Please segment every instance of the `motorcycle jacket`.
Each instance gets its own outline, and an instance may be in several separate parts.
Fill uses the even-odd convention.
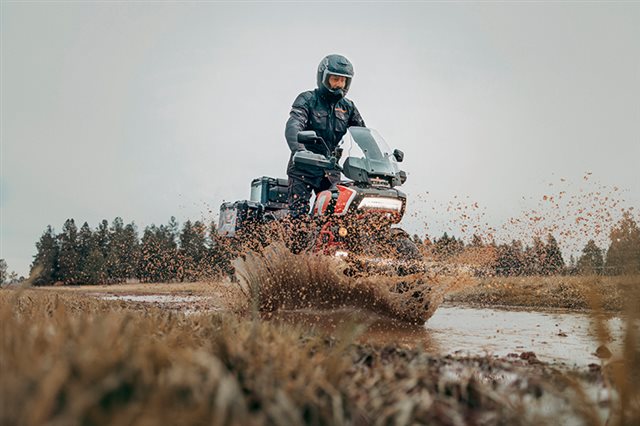
[[[347,128],[353,126],[365,127],[365,123],[355,105],[351,100],[344,98],[336,100],[322,95],[318,89],[301,93],[294,101],[286,126],[285,135],[291,154],[287,169],[288,175],[306,179],[320,178],[324,176],[324,171],[309,167],[294,166],[292,159],[295,152],[306,149],[313,152],[330,156],[346,132]],[[297,133],[305,130],[314,130],[318,136],[323,138],[327,146],[321,143],[309,145],[303,145],[297,142]]]

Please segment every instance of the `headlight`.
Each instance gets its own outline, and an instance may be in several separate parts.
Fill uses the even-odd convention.
[[[402,201],[398,199],[394,198],[374,197],[366,197],[359,203],[358,209],[369,210],[379,210],[400,212],[402,208]]]

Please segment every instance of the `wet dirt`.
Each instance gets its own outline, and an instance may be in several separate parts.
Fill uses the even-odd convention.
[[[389,345],[408,348],[418,348],[435,355],[519,357],[532,351],[540,362],[569,367],[584,367],[601,361],[595,354],[598,344],[592,332],[589,314],[561,310],[544,312],[521,311],[442,305],[424,325],[413,326],[381,317],[372,317],[370,313],[352,310],[329,311],[284,311],[268,314],[265,318],[322,329],[326,331],[334,331],[364,323],[368,325],[357,340],[361,343],[383,346]],[[607,346],[615,353],[620,349],[623,331],[623,321],[617,317],[611,317],[606,320],[613,339]]]

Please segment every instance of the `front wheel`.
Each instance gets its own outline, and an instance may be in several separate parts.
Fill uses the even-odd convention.
[[[403,260],[411,260],[415,261],[423,259],[423,255],[419,247],[412,241],[407,232],[400,228],[391,228],[391,241],[396,251],[399,258]]]
[[[407,236],[399,235],[394,238],[394,244],[399,257],[404,260],[422,260],[423,256],[420,250],[416,244]]]

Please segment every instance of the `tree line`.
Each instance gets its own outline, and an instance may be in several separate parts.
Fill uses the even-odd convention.
[[[58,235],[49,225],[36,244],[37,251],[31,267],[32,282],[37,285],[47,285],[59,282],[66,284],[120,283],[132,280],[147,282],[189,281],[218,276],[229,270],[230,252],[226,239],[218,236],[215,222],[207,226],[202,222],[186,220],[181,229],[173,216],[166,225],[146,227],[140,237],[135,223],[125,224],[118,216],[110,224],[103,219],[94,230],[86,222],[78,229],[74,219],[67,219]],[[446,233],[440,238],[422,240],[415,234],[413,238],[426,253],[435,258],[474,266],[479,273],[505,276],[571,274],[603,274],[612,275],[640,273],[640,230],[632,215],[628,211],[610,232],[610,243],[607,251],[599,247],[593,239],[588,241],[577,259],[572,256],[566,264],[558,242],[551,233],[543,240],[537,236],[529,246],[518,239],[509,243],[497,244],[493,241],[486,243],[476,234],[468,244]],[[5,262],[0,262],[3,283],[7,275]]]
[[[484,273],[506,276],[533,275],[577,274],[588,275],[596,274],[605,275],[636,274],[640,273],[640,229],[630,212],[625,212],[619,222],[611,229],[609,246],[606,251],[599,247],[593,239],[589,239],[576,260],[572,254],[566,264],[559,245],[554,235],[548,234],[544,240],[539,237],[534,237],[531,245],[526,245],[520,240],[513,240],[509,243],[498,244],[494,242],[484,243],[479,236],[473,235],[471,243],[465,245],[462,239],[458,239],[445,233],[439,238],[421,240],[416,234],[413,238],[415,242],[422,245],[427,253],[439,260],[446,260],[475,265]]]
[[[36,244],[37,251],[31,266],[31,276],[35,285],[47,285],[59,282],[65,284],[121,283],[131,280],[147,282],[189,281],[215,276],[221,273],[225,263],[224,241],[218,237],[214,222],[207,227],[203,222],[186,220],[181,229],[173,216],[166,225],[152,225],[145,228],[140,238],[135,223],[126,224],[118,216],[110,223],[103,219],[94,230],[86,222],[78,229],[74,219],[66,220],[60,233],[56,234],[52,227],[48,226]]]

